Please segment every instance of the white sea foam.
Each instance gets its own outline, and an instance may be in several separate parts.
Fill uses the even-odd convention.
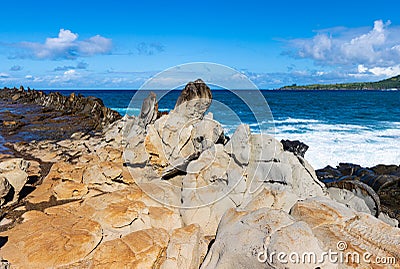
[[[400,122],[379,122],[379,129],[366,126],[351,124],[329,124],[319,120],[296,118],[288,118],[284,119],[275,120],[275,132],[269,130],[267,133],[274,134],[277,140],[284,139],[299,140],[307,144],[309,148],[305,156],[315,169],[322,168],[328,165],[335,166],[342,162],[350,162],[366,166],[373,166],[379,164],[400,164],[400,126]],[[240,122],[226,120],[225,124],[221,122],[226,134],[230,136],[233,134]],[[133,108],[113,108],[124,116],[127,111],[131,114],[137,115],[141,109]],[[258,124],[255,123],[248,124],[253,132],[257,132]],[[263,129],[269,122],[261,122],[260,125]]]
[[[275,138],[279,140],[284,139],[295,140],[299,140],[307,144],[310,147],[306,153],[305,157],[315,169],[323,168],[327,165],[335,166],[342,162],[349,162],[359,164],[363,166],[373,166],[379,164],[400,164],[400,132],[399,123],[387,122],[379,122],[380,130],[365,126],[350,124],[330,124],[315,120],[290,119],[286,124],[275,124],[275,132],[266,132],[271,134],[275,133]],[[226,134],[231,135],[233,134],[237,126],[223,125]],[[250,124],[253,133],[255,133],[256,124]]]
[[[129,113],[131,115],[138,115],[140,113],[141,109],[137,108],[111,108],[111,109],[116,111],[120,113],[122,115],[126,115],[124,114]]]
[[[366,166],[373,166],[379,164],[400,164],[400,134],[400,129],[395,128],[391,128],[376,130],[361,126],[345,125],[315,124],[304,126],[308,129],[304,132],[285,132],[287,126],[280,127],[276,127],[276,137],[278,140],[282,139],[299,140],[307,144],[309,147],[305,157],[315,168],[321,168],[327,165],[335,166],[340,162],[350,162]]]
[[[287,119],[281,120],[274,120],[275,124],[296,123],[316,123],[320,122],[319,120],[311,119],[300,119],[288,117]]]

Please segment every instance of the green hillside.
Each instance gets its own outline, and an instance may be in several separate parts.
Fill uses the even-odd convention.
[[[297,86],[296,84],[289,86],[285,86],[279,89],[282,90],[347,90],[371,90],[394,89],[400,89],[400,75],[376,82],[360,82],[352,83],[330,84],[314,84],[301,86]]]

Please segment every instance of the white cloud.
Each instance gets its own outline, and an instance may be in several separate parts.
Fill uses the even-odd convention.
[[[40,59],[50,59],[54,60],[59,59],[75,59],[79,57],[86,57],[98,54],[105,54],[111,52],[112,43],[111,39],[106,38],[99,35],[94,36],[82,41],[78,40],[79,35],[70,31],[71,30],[60,29],[58,37],[52,38],[47,38],[44,43],[26,42],[22,42],[15,45],[24,50],[15,57],[22,57],[20,58],[30,57]]]
[[[388,59],[384,59],[387,48],[385,45],[387,38],[388,33],[385,28],[390,25],[390,21],[385,24],[380,20],[374,22],[374,27],[371,31],[366,34],[354,37],[354,38],[347,42],[344,42],[340,47],[340,51],[344,57],[342,59],[345,61],[350,60],[354,60],[358,62],[374,64]]]
[[[72,70],[68,70],[64,72],[64,75],[68,76],[72,76],[77,74],[76,70],[70,69]]]
[[[368,71],[368,67],[367,69],[364,65],[360,64],[359,64],[357,69],[358,71],[358,73],[364,73]]]
[[[322,34],[317,34],[312,40],[312,42],[304,42],[303,44],[303,48],[298,52],[300,57],[303,58],[311,57],[316,60],[326,60],[328,53],[331,49],[332,47],[332,43],[331,39],[327,36]]]
[[[62,75],[57,75],[53,77],[51,76],[50,76],[46,79],[49,80],[49,84],[67,85],[68,85],[72,83],[80,84],[78,83],[82,78],[82,77],[80,73],[73,69],[65,71]]]
[[[311,38],[303,39],[295,39],[288,42],[290,49],[287,54],[299,58],[312,59],[317,65],[324,66],[339,66],[351,70],[354,68],[358,68],[358,73],[362,74],[368,72],[376,76],[393,75],[399,74],[397,66],[400,61],[400,27],[391,25],[390,20],[385,23],[381,20],[376,20],[373,27],[370,31],[363,28],[356,29],[336,28],[331,33],[326,30],[321,31]]]
[[[8,78],[11,76],[9,74],[5,73],[0,73],[0,78]]]
[[[395,65],[397,66],[385,67],[376,67],[368,69],[369,72],[377,76],[381,76],[390,77],[400,74],[400,65]]]

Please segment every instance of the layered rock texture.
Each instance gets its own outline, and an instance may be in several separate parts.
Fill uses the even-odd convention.
[[[374,211],[373,203],[363,196],[337,187],[327,187],[318,179],[314,170],[304,158],[304,146],[298,143],[285,145],[268,135],[251,133],[249,126],[240,125],[231,137],[227,138],[222,127],[207,110],[212,101],[211,91],[200,79],[186,86],[174,109],[167,115],[159,114],[156,94],[152,94],[145,100],[139,117],[125,117],[107,126],[101,134],[92,136],[75,132],[70,138],[59,141],[50,140],[28,143],[13,143],[14,150],[27,157],[19,158],[4,155],[0,157],[0,199],[1,203],[0,242],[0,264],[17,268],[400,268],[400,231],[395,220],[383,213]],[[343,259],[335,261],[326,257],[327,252],[360,255],[360,260]],[[315,253],[316,260],[305,261],[288,258],[291,253]],[[387,258],[388,264],[372,262],[383,257]],[[369,261],[362,258],[365,253],[369,254]],[[277,253],[287,253],[286,259]],[[49,169],[43,169],[49,163]]]

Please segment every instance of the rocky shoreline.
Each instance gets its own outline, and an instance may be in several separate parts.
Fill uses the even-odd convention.
[[[20,118],[17,114],[4,121],[8,113],[2,109],[3,134],[14,153],[0,155],[0,268],[366,268],[400,268],[400,233],[397,208],[400,170],[399,166],[379,166],[367,169],[355,165],[343,164],[336,168],[328,167],[315,171],[303,156],[308,147],[300,142],[278,141],[269,135],[252,134],[248,125],[240,125],[231,137],[226,136],[221,125],[206,111],[212,101],[211,90],[200,80],[188,84],[183,90],[174,109],[168,115],[159,112],[155,95],[151,93],[144,103],[139,117],[120,117],[97,100],[73,95],[66,97],[55,94],[44,95],[36,91],[17,89],[0,90],[0,100],[9,105],[23,104],[45,114],[44,118],[34,120],[34,114]],[[363,259],[337,262],[325,258],[319,263],[304,263],[279,259],[271,253],[314,253],[319,259],[327,251],[337,251],[370,255],[370,261],[382,257],[390,258],[390,264],[369,263]],[[15,143],[19,134],[40,126],[45,121],[49,129],[38,131],[42,138],[49,135],[47,139]],[[62,124],[58,119],[64,116],[77,124],[54,134],[48,130]],[[345,243],[346,248],[338,249],[339,242]]]
[[[93,97],[84,97],[73,93],[69,96],[64,96],[57,92],[52,92],[47,94],[42,91],[32,90],[29,87],[26,91],[22,86],[19,89],[15,88],[8,88],[0,89],[0,133],[8,142],[38,140],[60,140],[68,138],[74,133],[79,132],[92,134],[97,131],[101,131],[106,126],[121,118],[118,112],[112,110],[106,107],[100,99]]]

